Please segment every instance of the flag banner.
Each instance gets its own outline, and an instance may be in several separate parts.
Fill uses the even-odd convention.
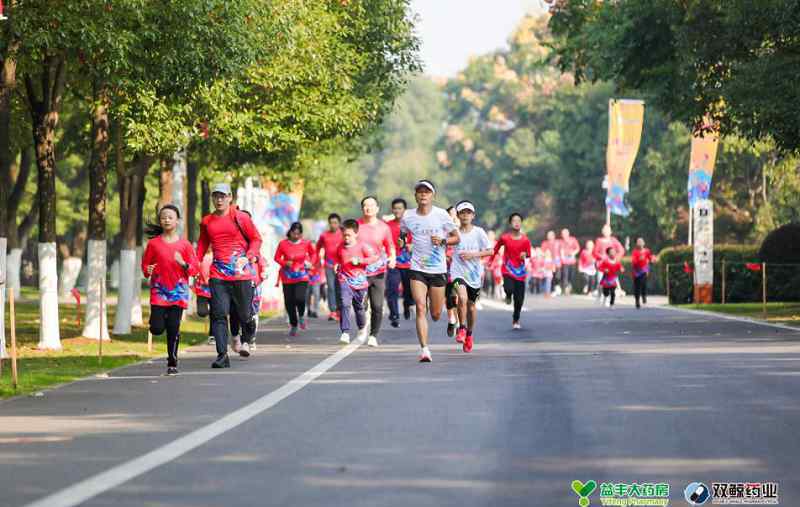
[[[694,209],[698,201],[708,199],[714,170],[719,141],[719,137],[708,117],[706,117],[702,128],[692,137],[689,174],[687,186],[689,206]]]
[[[607,155],[608,186],[606,200],[606,204],[611,213],[624,216],[628,215],[629,211],[624,201],[624,196],[629,190],[629,179],[639,148],[643,126],[644,102],[640,100],[609,99],[609,129]]]

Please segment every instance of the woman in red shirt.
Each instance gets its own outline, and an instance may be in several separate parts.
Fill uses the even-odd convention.
[[[651,262],[656,262],[656,258],[649,249],[645,247],[645,242],[643,238],[637,238],[636,247],[632,252],[631,258],[634,286],[634,292],[636,308],[638,309],[647,303],[647,280],[649,275]]]
[[[304,317],[307,291],[310,279],[310,270],[316,262],[316,251],[314,246],[310,241],[303,239],[303,225],[299,222],[294,222],[287,233],[287,238],[281,241],[277,248],[274,259],[281,267],[279,274],[280,280],[283,286],[284,303],[290,322],[290,336],[296,336],[298,325],[301,329],[306,330]]]
[[[503,285],[506,296],[506,304],[511,304],[513,298],[514,308],[512,329],[521,329],[519,321],[525,296],[525,285],[527,276],[526,261],[531,255],[531,243],[527,236],[521,232],[522,216],[518,213],[512,213],[509,217],[508,222],[510,226],[510,231],[503,234],[497,242],[494,249],[494,257],[497,257],[500,248],[504,248],[502,267]]]
[[[150,278],[150,332],[155,336],[167,333],[168,362],[167,375],[174,375],[178,373],[177,360],[182,312],[188,306],[189,294],[189,277],[199,274],[200,268],[192,245],[178,235],[177,228],[180,218],[180,211],[173,205],[165,205],[158,213],[159,225],[148,224],[147,234],[150,239],[143,254],[141,267],[145,277]]]
[[[613,247],[608,247],[605,252],[606,256],[598,265],[598,270],[603,274],[600,282],[603,292],[603,299],[605,307],[613,308],[615,300],[615,294],[619,281],[619,275],[625,271],[620,261],[621,254]]]

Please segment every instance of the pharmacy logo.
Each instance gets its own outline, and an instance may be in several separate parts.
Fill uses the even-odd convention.
[[[589,496],[594,492],[597,487],[597,483],[593,480],[590,480],[585,483],[575,479],[571,484],[572,489],[579,497],[578,503],[580,507],[588,507],[590,504]]]
[[[702,505],[706,503],[712,495],[709,489],[704,483],[694,482],[687,486],[684,492],[684,496],[687,502],[691,505]]]

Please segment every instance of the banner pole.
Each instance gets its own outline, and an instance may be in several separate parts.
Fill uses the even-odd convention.
[[[722,261],[722,271],[721,284],[722,282],[721,291],[721,301],[723,305],[726,303],[726,262],[724,258]]]

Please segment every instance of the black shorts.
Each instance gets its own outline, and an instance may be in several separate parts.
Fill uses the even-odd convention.
[[[468,302],[476,303],[480,295],[480,289],[474,288],[467,284],[463,278],[457,278],[449,283],[446,290],[446,300],[448,309],[455,308],[456,304],[457,293],[455,289],[458,284],[466,288]]]
[[[446,274],[443,273],[439,274],[434,274],[413,270],[409,270],[409,277],[411,281],[416,280],[426,284],[427,288],[436,287],[444,287],[447,285]]]

